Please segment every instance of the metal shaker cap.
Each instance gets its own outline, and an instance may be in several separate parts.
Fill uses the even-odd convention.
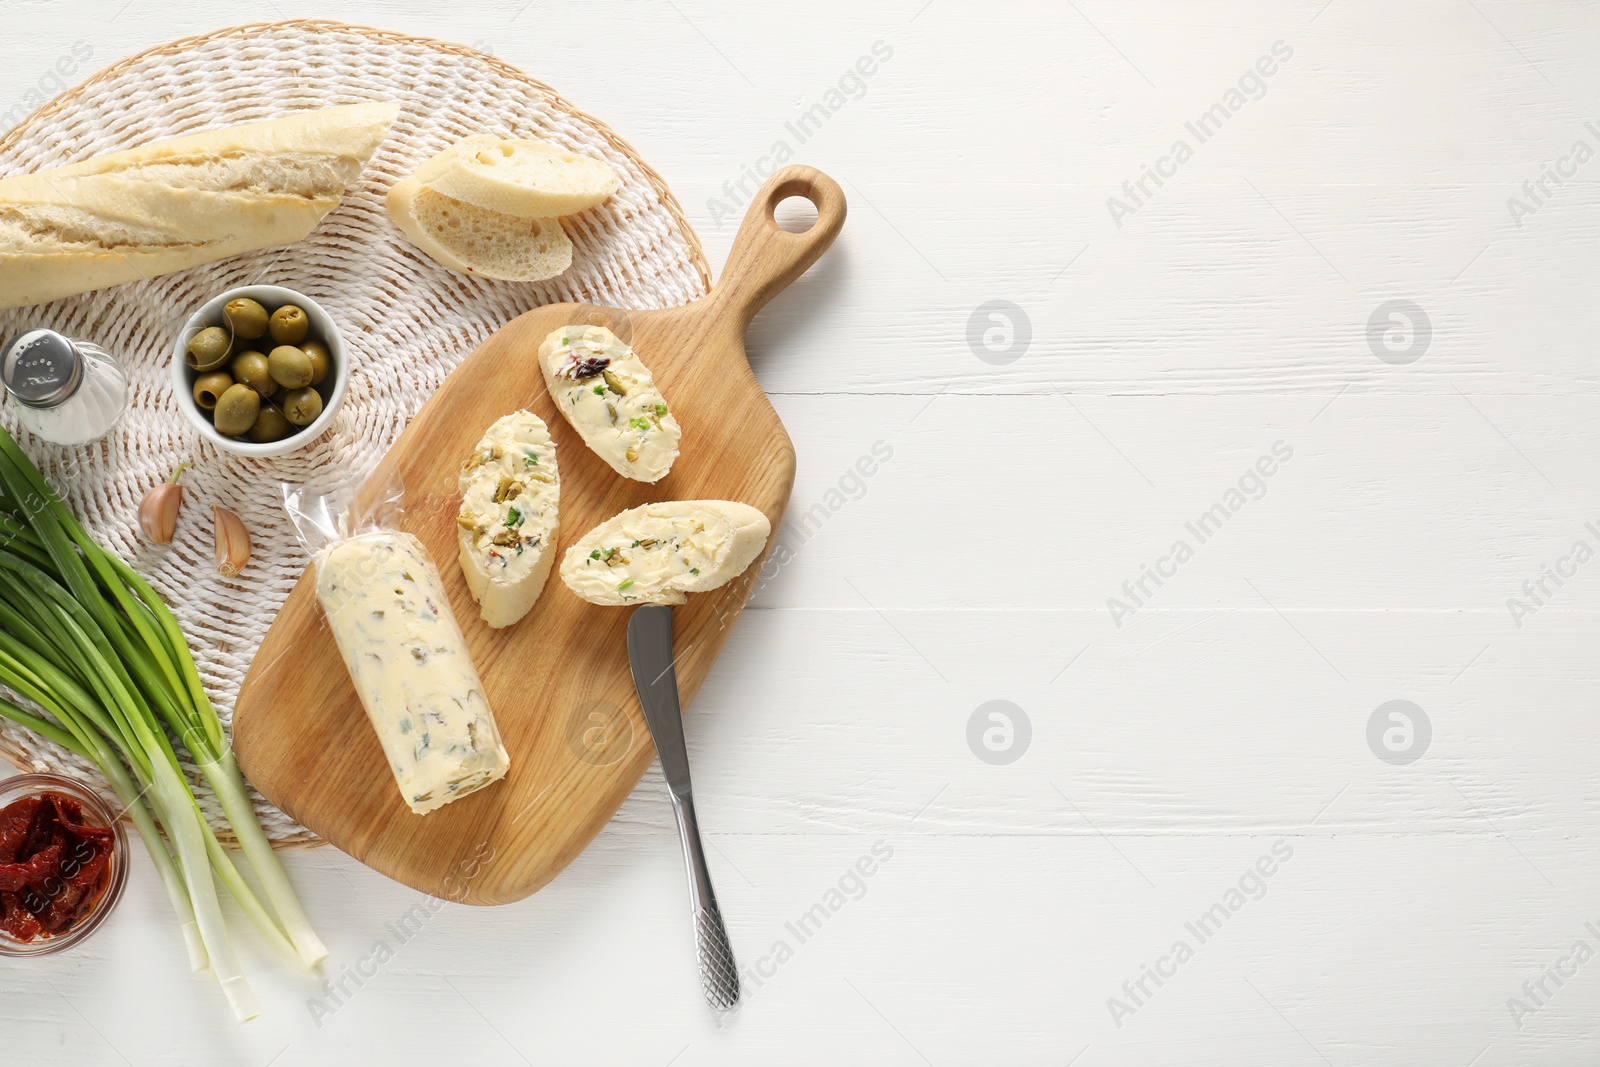
[[[83,359],[71,340],[56,331],[36,327],[14,336],[0,350],[0,381],[8,392],[20,402],[35,407],[55,406],[73,395],[82,381]]]

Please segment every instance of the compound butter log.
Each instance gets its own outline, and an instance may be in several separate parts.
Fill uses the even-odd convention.
[[[422,815],[503,778],[510,764],[478,675],[440,579],[421,542],[408,532],[378,531],[338,542],[319,553],[316,562],[316,590],[343,659],[407,805]]]

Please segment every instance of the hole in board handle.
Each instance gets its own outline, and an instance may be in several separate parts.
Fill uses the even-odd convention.
[[[771,191],[766,206],[767,221],[772,228],[787,233],[797,235],[806,233],[815,225],[819,214],[819,197],[811,183],[803,178],[796,178],[784,182]]]
[[[787,196],[773,206],[773,219],[778,228],[788,233],[802,234],[810,230],[816,223],[819,216],[816,204],[806,196],[798,193]]]

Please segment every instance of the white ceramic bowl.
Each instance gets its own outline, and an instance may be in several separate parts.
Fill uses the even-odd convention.
[[[199,435],[223,450],[244,456],[269,457],[285,455],[317,440],[331,425],[347,395],[349,372],[346,349],[336,323],[316,301],[293,290],[275,285],[253,285],[231,289],[206,302],[184,325],[173,345],[171,365],[172,383],[180,409]],[[278,441],[259,443],[220,434],[193,398],[193,383],[199,374],[187,365],[185,352],[188,341],[203,328],[224,325],[222,307],[235,298],[252,298],[272,312],[284,304],[295,304],[304,310],[310,322],[309,335],[327,345],[331,367],[328,376],[318,388],[324,402],[322,414],[309,425]]]

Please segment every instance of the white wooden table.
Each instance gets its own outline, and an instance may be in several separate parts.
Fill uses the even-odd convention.
[[[236,1027],[215,990],[186,972],[166,900],[143,864],[109,926],[78,952],[0,971],[0,1062],[32,1065],[854,1064],[1580,1065],[1600,1056],[1600,877],[1596,659],[1600,652],[1600,418],[1600,67],[1600,13],[1572,0],[1022,2],[818,0],[804,9],[694,0],[614,2],[15,0],[0,88],[7,124],[51,92],[58,58],[93,53],[73,77],[171,37],[278,15],[333,17],[478,45],[530,71],[618,129],[672,184],[718,265],[744,206],[726,191],[782,142],[844,183],[852,216],[833,251],[757,320],[749,348],[801,456],[788,539],[797,557],[758,595],[688,717],[701,814],[749,1000],[733,1025],[715,1028],[695,986],[681,859],[654,771],[587,852],[541,894],[497,910],[439,906],[328,849],[290,855],[287,865],[331,951],[338,999],[254,956],[265,1016]],[[803,145],[787,124],[833,91]]]

